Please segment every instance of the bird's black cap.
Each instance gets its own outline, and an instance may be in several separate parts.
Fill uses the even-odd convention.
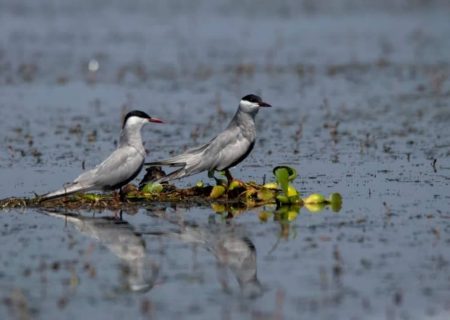
[[[135,116],[135,117],[139,117],[145,119],[151,119],[151,117],[149,115],[142,111],[136,110],[130,111],[132,112],[127,113],[124,119],[122,127],[124,127],[128,119],[129,118]]]
[[[271,107],[271,105],[263,101],[261,97],[257,95],[251,94],[245,96],[240,100],[248,101],[252,103],[256,103],[261,107]]]
[[[254,103],[258,103],[262,101],[261,97],[258,96],[253,94],[251,94],[244,96],[242,99],[242,100],[247,101]]]

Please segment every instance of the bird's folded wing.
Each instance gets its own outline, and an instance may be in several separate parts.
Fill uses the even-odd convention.
[[[191,148],[187,150],[183,153],[170,158],[158,161],[145,163],[146,166],[156,166],[160,165],[165,166],[163,165],[172,166],[184,166],[194,158],[198,155],[200,154],[209,146],[210,142],[209,143],[202,145],[198,147]]]
[[[117,149],[105,160],[94,169],[85,173],[78,177],[76,181],[80,182],[91,179],[94,180],[93,184],[100,186],[114,186],[121,182],[126,180],[134,174],[143,165],[144,158],[134,147],[128,146],[124,146],[123,148]]]
[[[226,135],[219,135],[211,145],[211,149],[207,152],[215,155],[214,160],[215,158],[214,167],[218,170],[222,170],[227,168],[235,164],[239,160],[243,160],[242,157],[247,154],[248,151],[251,146],[252,142],[243,136],[239,130],[235,132],[226,132]]]

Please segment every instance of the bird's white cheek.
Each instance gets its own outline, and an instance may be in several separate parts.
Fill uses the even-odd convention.
[[[143,124],[149,122],[147,121],[149,120],[138,117],[131,117],[127,120],[126,125],[127,127],[131,127],[142,126]]]
[[[241,100],[240,102],[240,106],[242,110],[249,112],[253,111],[258,110],[259,107],[258,104],[250,102],[245,100]]]

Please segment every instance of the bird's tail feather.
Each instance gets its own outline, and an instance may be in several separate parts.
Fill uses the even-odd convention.
[[[209,145],[209,143],[202,146],[196,148],[188,149],[185,153],[163,160],[149,163],[145,163],[146,166],[161,166],[182,167],[167,175],[152,182],[156,182],[160,183],[182,178],[203,171],[205,166],[207,170],[209,165],[210,164],[202,162],[204,157],[203,156]]]
[[[145,163],[145,166],[164,166],[181,167],[191,163],[192,162],[196,162],[198,158],[201,158],[203,153],[209,145],[209,143],[206,144],[199,147],[188,149],[186,152],[164,160],[153,162]]]
[[[168,182],[172,180],[178,179],[184,177],[188,174],[185,169],[184,167],[174,171],[167,175],[155,181],[157,183],[161,183]]]
[[[145,166],[153,167],[154,166],[183,166],[187,163],[183,162],[176,162],[171,160],[173,159],[166,159],[168,160],[164,160],[155,162],[151,162],[145,163]]]
[[[41,197],[41,201],[46,200],[54,199],[60,197],[66,196],[74,193],[91,190],[91,186],[84,186],[79,183],[74,183],[67,186],[57,190],[56,191],[45,194]]]

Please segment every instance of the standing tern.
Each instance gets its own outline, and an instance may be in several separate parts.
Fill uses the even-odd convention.
[[[258,112],[260,107],[271,107],[271,105],[265,102],[258,95],[250,94],[243,97],[240,101],[238,109],[236,113],[226,129],[206,144],[198,147],[189,149],[185,152],[181,154],[165,160],[154,162],[146,163],[145,166],[162,166],[181,167],[164,177],[158,179],[152,182],[167,182],[171,180],[178,179],[205,171],[208,171],[209,177],[213,177],[215,171],[224,171],[229,184],[233,179],[229,169],[242,161],[247,157],[254,147],[256,135],[255,122],[255,117]]]
[[[146,153],[142,142],[141,133],[141,129],[143,125],[149,122],[162,123],[161,119],[153,118],[141,111],[131,111],[125,117],[123,123],[118,146],[116,150],[105,160],[93,169],[83,173],[72,182],[57,191],[51,192],[42,196],[42,200],[46,200],[68,195],[79,192],[98,190],[106,191],[120,189],[121,199],[123,197],[121,187],[125,185],[137,176],[143,166]]]

